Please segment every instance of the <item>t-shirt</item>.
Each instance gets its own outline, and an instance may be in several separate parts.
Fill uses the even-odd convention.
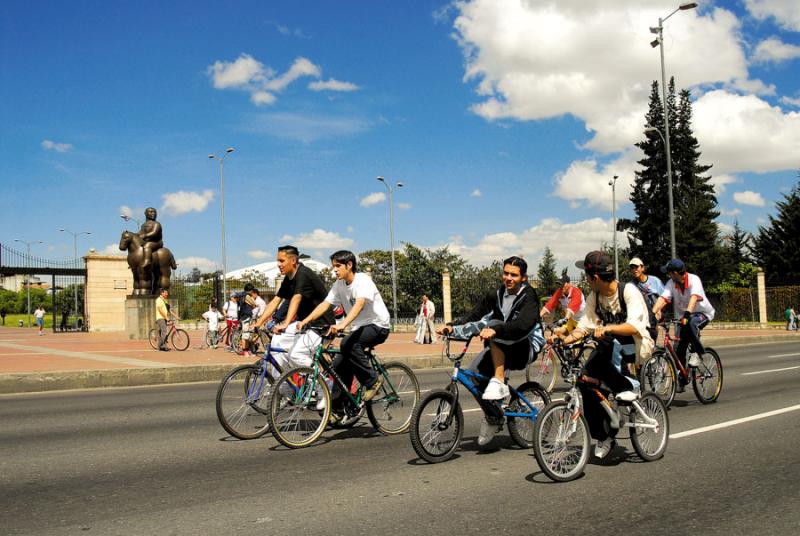
[[[255,321],[263,314],[266,309],[267,305],[264,299],[259,295],[255,299],[255,305],[253,308],[252,317]]]
[[[355,329],[372,324],[388,329],[390,325],[390,315],[380,293],[371,278],[363,273],[356,273],[352,282],[348,285],[344,280],[340,279],[335,282],[324,301],[336,306],[341,305],[344,309],[348,315],[358,298],[365,298],[365,303],[361,312],[351,325]]]
[[[40,319],[44,317],[45,313],[46,312],[42,309],[37,309],[34,314],[35,318]]]
[[[225,314],[225,318],[229,320],[238,320],[238,303],[232,300],[228,300],[224,305],[223,310]]]
[[[698,276],[687,272],[684,277],[683,289],[678,288],[672,279],[668,280],[661,297],[673,304],[673,310],[676,317],[681,316],[687,309],[691,296],[697,296],[698,300],[694,309],[693,313],[701,313],[707,316],[709,321],[713,320],[715,314],[715,310],[708,300],[701,281]]]
[[[291,300],[293,296],[299,294],[302,298],[297,313],[297,318],[302,319],[307,317],[325,298],[327,294],[321,278],[312,270],[301,263],[292,278],[285,277],[276,296],[286,300]],[[322,316],[310,324],[315,327],[332,325],[336,322],[332,312],[329,310]]]
[[[159,296],[156,300],[156,310],[155,312],[156,316],[156,320],[162,320],[160,319],[168,320],[168,305],[166,301],[163,297]],[[162,314],[161,309],[165,312]]]
[[[559,288],[545,305],[548,311],[553,312],[556,308],[556,303],[559,303],[564,310],[568,309],[573,312],[573,316],[577,321],[584,316],[586,304],[582,291],[578,287],[572,286],[566,296],[563,292],[563,288]]]
[[[208,331],[217,331],[219,321],[224,317],[217,311],[212,311],[210,310],[205,312],[202,316],[208,323]]]

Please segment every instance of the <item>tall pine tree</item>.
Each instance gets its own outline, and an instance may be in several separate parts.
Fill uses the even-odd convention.
[[[776,203],[778,211],[777,216],[769,216],[769,225],[765,227],[760,227],[757,235],[754,239],[754,255],[759,265],[764,268],[767,281],[774,284],[800,283],[800,180],[789,194],[785,194],[783,200]]]
[[[549,247],[545,246],[543,253],[543,256],[537,270],[538,286],[541,295],[549,294],[555,291],[558,286],[558,278],[556,268],[555,259]]]

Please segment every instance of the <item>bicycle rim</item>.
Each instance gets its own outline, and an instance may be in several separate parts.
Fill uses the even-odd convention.
[[[694,368],[693,372],[692,383],[695,394],[699,401],[704,404],[715,402],[718,398],[722,388],[723,376],[722,365],[719,357],[713,349],[707,348],[701,358],[702,362],[701,366]]]
[[[179,351],[184,351],[188,348],[190,343],[190,339],[188,334],[185,330],[179,329],[175,329],[171,336],[171,342],[174,348]]]
[[[669,433],[669,420],[666,407],[662,400],[653,393],[647,393],[640,399],[639,404],[647,417],[658,422],[656,429],[646,428],[639,428],[635,426],[631,429],[631,441],[635,451],[644,461],[651,461],[661,458],[666,450]],[[637,410],[631,408],[631,422],[635,424],[644,422]]]
[[[450,459],[458,446],[463,432],[463,414],[459,404],[455,403],[453,395],[446,391],[435,391],[427,396],[417,405],[412,416],[410,437],[413,448],[419,457],[430,463],[437,463]]]
[[[522,448],[532,448],[534,432],[535,421],[539,414],[550,401],[549,395],[542,387],[535,383],[531,382],[527,382],[516,389],[535,409],[537,414],[518,396],[512,392],[512,397],[508,407],[508,412],[529,414],[529,417],[523,417],[509,416],[507,420],[509,433],[514,441]]]
[[[218,389],[216,399],[216,410],[219,421],[223,428],[233,436],[242,439],[251,439],[259,437],[268,431],[269,425],[266,409],[270,390],[269,379],[261,376],[261,367],[254,365],[244,365],[233,370],[222,381]]]
[[[555,385],[557,372],[556,357],[552,347],[548,346],[539,358],[529,365],[526,369],[526,378],[528,382],[537,382],[546,392],[551,392]]]
[[[677,386],[676,382],[677,378],[675,369],[672,365],[671,361],[662,353],[656,353],[643,365],[639,378],[643,391],[648,392],[653,392],[662,399],[668,408],[671,404],[675,395]]]
[[[319,438],[327,425],[330,414],[330,395],[326,385],[315,377],[313,369],[306,366],[286,371],[273,385],[269,405],[270,410],[269,419],[273,436],[281,443],[290,448],[300,448],[310,445]],[[325,406],[323,410],[316,410],[317,395],[325,398]]]
[[[152,348],[157,350],[159,349],[160,335],[158,328],[154,328],[149,331],[148,336],[148,341]]]
[[[585,418],[581,413],[575,417],[566,402],[554,402],[547,406],[542,412],[537,419],[534,432],[534,453],[541,469],[552,480],[564,482],[572,480],[581,475],[589,458],[589,449],[590,443],[588,425]]]
[[[384,381],[379,393],[367,404],[367,414],[370,421],[377,431],[390,435],[405,432],[410,425],[413,411],[420,398],[420,390],[417,378],[411,369],[405,365],[398,363],[389,363],[384,366]]]

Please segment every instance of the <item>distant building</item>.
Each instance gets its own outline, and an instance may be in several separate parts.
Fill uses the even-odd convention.
[[[277,261],[271,261],[231,271],[226,274],[226,279],[247,279],[248,275],[256,274],[259,279],[265,278],[269,285],[275,286],[275,279],[281,275],[277,265]],[[319,274],[324,269],[330,269],[330,264],[318,261],[309,258],[299,261]]]
[[[38,276],[17,274],[16,275],[4,276],[0,276],[0,288],[15,292],[26,289],[29,279],[30,281],[30,288],[49,289],[49,284],[44,283]]]

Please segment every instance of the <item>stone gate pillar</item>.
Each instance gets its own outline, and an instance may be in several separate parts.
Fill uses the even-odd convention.
[[[759,321],[762,328],[767,327],[768,318],[767,317],[767,306],[765,282],[765,274],[762,268],[759,267],[757,273],[757,286],[758,294],[759,316]]]
[[[452,322],[451,290],[451,278],[449,270],[445,269],[442,274],[443,304],[443,315],[445,323]]]

